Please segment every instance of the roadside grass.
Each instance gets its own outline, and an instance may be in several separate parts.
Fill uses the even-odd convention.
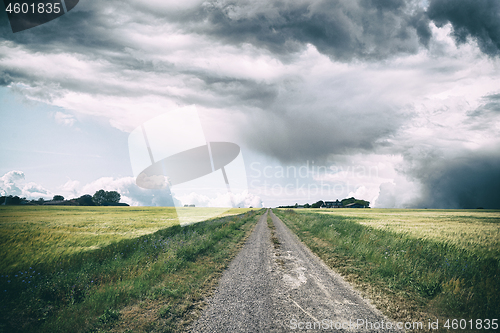
[[[120,234],[106,235],[105,240],[111,243],[93,250],[67,252],[57,260],[55,254],[50,260],[26,264],[27,260],[20,258],[23,266],[17,265],[15,269],[2,267],[0,273],[0,331],[5,332],[156,332],[181,331],[186,322],[192,317],[197,307],[220,273],[230,260],[255,224],[261,211],[251,211],[237,216],[226,216],[182,227],[176,225],[164,227],[153,233],[132,238],[130,234]],[[151,228],[137,231],[141,233],[157,227],[170,216],[164,213],[151,214]],[[96,221],[105,214],[99,211],[87,210],[87,218]],[[73,243],[78,244],[78,235],[70,238]],[[142,223],[147,224],[148,219],[145,211]],[[48,240],[49,248],[54,239]],[[122,216],[126,221],[127,213]]]
[[[453,217],[454,224],[445,228],[442,238],[426,230],[430,223],[412,224],[391,226],[391,222],[387,220],[372,226],[374,219],[371,215],[371,210],[318,213],[289,210],[276,210],[276,214],[295,232],[304,243],[330,266],[368,294],[372,301],[389,316],[396,320],[405,321],[422,321],[425,327],[429,319],[439,319],[442,329],[446,319],[484,320],[497,318],[500,311],[500,260],[499,239],[490,225],[500,228],[500,223],[485,212],[485,222],[481,220],[481,214],[474,213],[471,219],[460,220],[460,216],[470,216],[466,210]],[[398,215],[398,221],[421,219],[421,212],[400,210],[389,212]],[[431,225],[450,222],[446,211],[425,212],[426,218],[436,217]],[[488,238],[476,237],[483,227],[493,236]]]

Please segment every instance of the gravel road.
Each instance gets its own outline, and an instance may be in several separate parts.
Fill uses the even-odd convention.
[[[225,271],[214,294],[207,301],[207,306],[198,320],[188,328],[189,332],[294,332],[300,331],[391,332],[397,331],[388,327],[390,321],[364,299],[346,282],[336,273],[331,270],[292,234],[286,226],[269,210],[260,219],[255,229],[240,252]],[[271,215],[275,229],[274,233],[280,244],[276,246],[271,240],[271,230],[267,224],[267,214]]]

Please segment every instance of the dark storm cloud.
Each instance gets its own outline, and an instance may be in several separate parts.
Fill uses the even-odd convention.
[[[127,36],[116,34],[118,28],[128,24],[138,24],[142,26],[160,26],[165,23],[176,24],[181,31],[211,36],[217,40],[232,44],[250,43],[255,46],[267,49],[276,54],[283,60],[304,48],[306,44],[312,44],[322,53],[338,60],[349,61],[353,59],[382,59],[400,54],[414,54],[422,46],[427,46],[432,36],[429,26],[429,17],[439,26],[451,22],[457,42],[463,43],[469,35],[478,40],[481,50],[491,55],[500,54],[500,2],[496,0],[433,0],[426,11],[415,1],[393,0],[357,0],[316,1],[310,0],[297,2],[269,1],[236,2],[225,0],[206,2],[196,7],[180,10],[156,10],[152,8],[122,1],[82,3],[68,14],[48,23],[21,33],[12,34],[5,13],[0,15],[0,39],[8,39],[35,51],[51,52],[68,51],[89,55],[110,57],[115,62],[126,61],[113,52],[119,53],[128,47]],[[142,66],[138,63],[131,66]]]
[[[117,38],[115,30],[119,25],[114,17],[105,16],[96,4],[92,6],[85,2],[69,13],[45,24],[16,33],[12,32],[5,13],[0,13],[0,43],[4,42],[7,47],[14,47],[22,46],[24,50],[36,54],[47,55],[48,57],[66,53],[76,55],[83,61],[97,60],[111,63],[119,69],[152,70],[143,68],[148,64],[141,63],[124,53],[123,49],[127,47],[122,38]],[[5,68],[0,67],[0,83],[22,83],[29,86],[46,84],[52,79],[40,77],[38,71],[26,70],[13,71]],[[73,91],[92,93],[116,94],[119,89],[106,91],[109,87],[98,86],[90,84],[84,80],[76,81],[68,77],[59,83],[62,88]]]
[[[490,132],[494,133],[499,130],[496,129],[497,124],[497,120],[500,113],[500,94],[490,94],[481,98],[482,104],[474,110],[468,112],[467,114],[468,118],[469,130],[479,132]]]
[[[0,72],[0,86],[7,86],[13,82],[13,80],[11,76],[8,73],[4,72]]]
[[[23,71],[8,69],[0,67],[0,86],[7,86],[14,82],[29,82],[30,78],[30,74]],[[0,63],[1,61],[1,56],[0,58]]]
[[[396,0],[366,0],[356,1],[338,0],[336,1],[311,1],[286,3],[279,1],[238,3],[230,1],[221,1],[205,3],[203,8],[209,24],[199,25],[199,31],[222,39],[232,43],[251,43],[256,46],[266,48],[275,53],[284,54],[300,50],[308,43],[313,44],[319,51],[336,59],[349,60],[353,58],[370,59],[378,59],[401,53],[417,53],[420,43],[426,45],[431,35],[427,20],[422,11],[410,1]]]
[[[483,99],[486,103],[479,109],[495,112],[500,113],[500,94],[493,94],[484,97]]]
[[[100,64],[107,63],[109,72],[124,73],[135,72],[137,77],[148,75],[176,79],[180,82],[185,82],[198,90],[208,94],[174,96],[167,92],[162,92],[162,96],[168,96],[182,103],[201,103],[208,106],[221,107],[241,104],[265,107],[276,97],[276,87],[272,84],[264,83],[246,79],[222,76],[210,69],[187,68],[152,56],[152,60],[138,59],[136,51],[141,45],[130,40],[129,35],[134,30],[119,30],[128,24],[136,24],[142,28],[156,26],[177,21],[181,30],[183,29],[182,20],[195,21],[199,20],[199,8],[176,11],[153,11],[149,8],[132,3],[113,1],[97,1],[92,3],[84,2],[68,14],[41,26],[15,34],[11,32],[6,15],[0,13],[0,41],[7,41],[13,46],[22,45],[24,49],[43,54],[59,54],[63,53],[76,54],[81,61],[89,62],[94,61]],[[124,88],[119,81],[111,85],[104,80],[97,83],[87,81],[84,74],[79,81],[71,77],[60,77],[58,83],[62,89],[95,95],[122,96],[141,96],[157,93],[148,87],[138,85],[132,90]],[[8,85],[12,83],[22,83],[28,86],[46,84],[52,80],[41,77],[35,72],[20,70],[15,72],[4,69],[3,73],[0,66],[0,85]]]
[[[500,160],[499,148],[486,152],[471,152],[456,158],[451,159],[432,154],[418,161],[412,161],[413,165],[408,173],[423,185],[423,190],[420,199],[413,203],[414,207],[426,208],[442,208],[446,209],[461,208],[476,208],[480,207],[494,209],[500,208]]]
[[[500,1],[496,0],[432,0],[428,8],[427,13],[430,19],[434,21],[438,27],[450,22],[453,27],[453,35],[457,43],[465,43],[470,36],[477,41],[480,48],[483,52],[491,56],[500,55]]]
[[[483,103],[475,110],[471,111],[467,114],[470,118],[472,122],[476,122],[475,127],[479,126],[482,128],[488,128],[493,124],[495,124],[488,121],[488,118],[496,117],[500,112],[500,94],[492,94],[485,96],[481,99]]]
[[[243,132],[250,147],[267,155],[277,159],[284,163],[295,162],[303,162],[307,160],[326,161],[331,155],[364,153],[372,152],[383,146],[387,146],[387,139],[396,133],[402,124],[409,119],[409,116],[391,109],[383,104],[377,105],[359,104],[352,107],[342,106],[336,107],[324,106],[321,101],[309,104],[303,101],[298,108],[305,112],[294,112],[293,107],[286,110],[275,107],[271,114],[266,115],[258,113],[248,122],[248,126],[242,128]],[[365,112],[367,108],[371,108],[370,112]]]
[[[203,81],[203,88],[211,94],[220,96],[224,96],[224,100],[212,101],[199,99],[206,105],[215,107],[234,106],[243,104],[247,106],[254,106],[260,108],[266,108],[274,102],[278,96],[278,86],[274,84],[259,82],[247,79],[239,79],[228,77],[221,77],[202,72],[194,73],[191,70],[184,73],[193,75]],[[189,99],[195,98],[195,96],[190,96]]]
[[[416,5],[416,1],[392,0],[358,0],[317,1],[309,0],[297,2],[268,1],[264,2],[256,1],[241,2],[223,1],[206,2],[197,7],[181,10],[156,10],[152,8],[122,1],[82,3],[68,14],[41,26],[15,34],[11,33],[6,14],[1,15],[0,35],[32,49],[49,52],[57,50],[70,49],[74,52],[88,53],[92,51],[97,54],[101,51],[119,51],[127,47],[124,36],[114,35],[114,31],[121,26],[133,23],[143,25],[161,26],[163,24],[177,22],[179,29],[204,35],[208,35],[231,44],[250,43],[280,55],[284,60],[289,54],[302,50],[306,44],[314,44],[319,51],[336,59],[347,61],[353,58],[368,59],[380,59],[403,53],[417,53],[420,44],[427,45],[431,36],[427,18],[422,9]]]

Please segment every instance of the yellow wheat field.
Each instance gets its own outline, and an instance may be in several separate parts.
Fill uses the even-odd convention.
[[[313,211],[327,214],[344,216],[358,219],[358,223],[381,229],[385,229],[401,233],[408,233],[409,236],[450,242],[464,249],[485,252],[497,257],[500,252],[500,211],[496,210],[430,210],[426,209],[418,210],[395,209],[309,209],[307,210],[297,210],[297,212],[304,211]]]

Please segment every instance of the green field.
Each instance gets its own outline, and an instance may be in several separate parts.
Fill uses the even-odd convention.
[[[152,233],[179,224],[175,208],[171,207],[89,207],[67,206],[0,206],[0,263],[0,272],[6,273],[19,268],[58,261],[72,254],[99,249],[124,239],[129,239]],[[216,208],[180,208],[187,212],[191,222],[203,221],[215,211],[221,210]],[[249,209],[234,208],[220,215],[225,216],[244,213]]]
[[[146,332],[161,326],[164,331],[179,331],[217,277],[228,263],[257,221],[257,210],[239,209],[231,210],[214,219],[181,227],[175,218],[175,208],[126,207],[0,207],[0,244],[2,255],[0,270],[0,332],[102,332],[112,330],[135,332]],[[188,208],[193,214],[193,221],[199,221],[203,214],[214,213],[210,209]]]
[[[436,318],[443,320],[457,318],[478,320],[499,318],[500,309],[500,212],[483,210],[396,210],[374,209],[320,209],[314,210],[299,209],[295,210],[278,210],[277,214],[299,238],[330,266],[359,288],[382,310],[392,318],[403,321],[425,321]]]
[[[137,207],[23,207],[7,206],[0,209],[0,332],[160,332],[181,331],[200,305],[202,300],[251,231],[262,211],[243,209],[230,210],[216,219],[180,227],[173,208]],[[366,294],[377,306],[394,319],[405,321],[454,318],[477,319],[497,318],[500,311],[500,212],[483,210],[411,210],[349,209],[327,210],[300,209],[296,210],[276,210],[277,215],[323,260]],[[210,209],[186,208],[194,223],[213,213]],[[279,241],[273,239],[275,246],[280,247]]]
[[[478,210],[410,210],[386,209],[372,209],[368,210],[358,209],[343,209],[339,211],[332,209],[317,209],[316,212],[355,218],[362,224],[384,230],[388,230],[400,233],[408,233],[409,236],[419,238],[432,239],[440,242],[445,241],[456,245],[464,249],[483,253],[488,256],[498,256],[500,252],[500,211]]]

